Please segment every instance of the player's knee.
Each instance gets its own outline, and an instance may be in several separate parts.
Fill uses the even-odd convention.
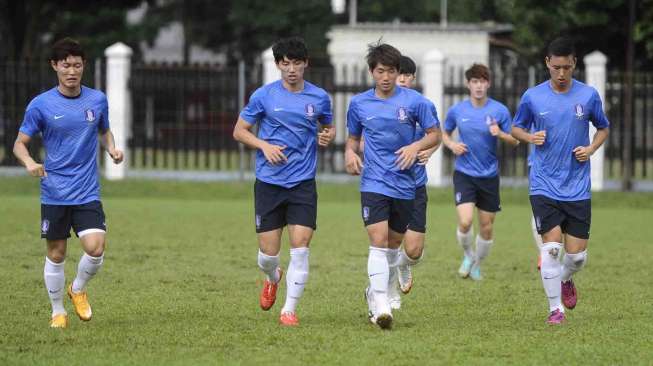
[[[421,258],[423,253],[423,247],[416,246],[410,248],[406,247],[405,250],[406,254],[409,258],[413,260],[417,260]]]
[[[546,243],[542,246],[540,251],[542,260],[541,267],[542,276],[546,278],[555,278],[561,274],[561,268],[559,258],[562,246],[559,243],[552,242]]]
[[[484,223],[486,224],[481,223],[479,231],[481,236],[484,240],[491,240],[493,236],[493,227],[492,223]]]
[[[473,222],[473,220],[471,219],[463,219],[459,221],[459,231],[462,233],[467,233],[471,229]]]

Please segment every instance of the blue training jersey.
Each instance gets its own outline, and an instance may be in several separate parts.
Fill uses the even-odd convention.
[[[108,108],[107,97],[100,91],[82,86],[80,95],[76,97],[66,97],[55,87],[37,96],[28,105],[20,130],[24,134],[33,137],[41,133],[46,155],[44,166],[47,176],[41,179],[41,200],[42,204],[63,205],[78,205],[101,199],[97,168],[97,160],[98,132],[109,130]]]
[[[545,144],[536,146],[531,156],[531,168],[529,173],[530,195],[543,195],[552,199],[564,201],[576,201],[591,198],[590,161],[578,162],[573,152],[574,148],[589,145],[589,123],[591,122],[597,129],[608,128],[609,122],[603,111],[602,104],[597,91],[593,88],[576,80],[572,80],[572,87],[565,93],[556,93],[552,88],[549,80],[527,90],[522,97],[512,124],[527,131],[546,131]]]
[[[413,167],[401,171],[396,163],[397,156],[396,151],[414,142],[418,124],[422,129],[439,128],[439,123],[435,107],[429,100],[414,90],[396,86],[394,94],[385,100],[376,96],[374,88],[354,96],[350,102],[347,114],[347,123],[349,134],[353,136],[364,137],[364,160],[360,188],[360,192],[372,192],[400,199],[414,199],[416,184]]]
[[[490,133],[489,126],[496,123],[503,132],[510,133],[511,125],[511,118],[510,113],[506,106],[495,100],[488,98],[484,106],[477,108],[473,106],[470,100],[464,100],[454,105],[448,112],[444,124],[445,131],[450,134],[454,129],[458,129],[459,141],[467,146],[467,152],[455,158],[454,169],[470,176],[487,178],[496,176],[498,172],[498,162],[496,154],[498,138]]]
[[[326,91],[304,80],[304,90],[297,92],[292,92],[283,87],[282,80],[278,80],[257,89],[251,96],[248,105],[240,112],[240,117],[249,124],[259,123],[258,137],[273,145],[285,146],[283,153],[287,158],[287,162],[275,165],[269,163],[260,149],[256,154],[256,178],[267,183],[289,188],[297,186],[300,182],[315,178],[317,163],[317,142],[318,124],[329,125],[332,121],[331,101]]]

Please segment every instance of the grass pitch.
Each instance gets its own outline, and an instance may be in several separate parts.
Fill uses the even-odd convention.
[[[38,181],[27,178],[1,178],[0,183],[0,277],[2,281],[0,343],[0,365],[118,365],[273,364],[286,365],[341,364],[361,365],[484,364],[653,364],[653,291],[650,264],[653,253],[653,194],[595,193],[588,265],[575,279],[579,292],[579,304],[563,327],[546,326],[547,304],[535,264],[537,255],[529,231],[530,210],[525,190],[503,190],[503,211],[497,216],[494,247],[484,265],[484,279],[481,283],[458,279],[456,272],[462,255],[455,241],[455,216],[450,189],[430,190],[426,258],[414,271],[415,287],[403,300],[402,310],[396,311],[393,331],[383,331],[367,323],[363,290],[366,285],[367,239],[360,216],[357,186],[319,184],[318,230],[312,243],[310,280],[298,310],[301,326],[295,329],[281,328],[276,321],[286,293],[283,282],[276,305],[268,312],[261,311],[257,303],[262,277],[256,265],[257,247],[253,224],[252,182],[240,184],[153,182],[144,181],[104,182],[103,199],[109,231],[104,267],[88,288],[94,316],[90,323],[79,322],[66,298],[71,324],[65,331],[48,329],[50,310],[42,276],[45,245],[39,238],[39,214]],[[70,239],[66,269],[67,282],[73,279],[81,250],[76,239]],[[288,265],[288,241],[283,242],[282,263]]]

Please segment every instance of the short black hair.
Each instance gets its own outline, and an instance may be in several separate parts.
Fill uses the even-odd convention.
[[[275,61],[275,63],[278,63],[284,59],[284,56],[290,60],[297,60],[308,61],[308,52],[307,48],[303,39],[299,37],[289,37],[287,38],[283,38],[279,40],[273,45],[272,49]]]
[[[547,49],[547,57],[556,56],[571,56],[576,57],[576,52],[574,42],[570,38],[566,37],[558,37],[552,41],[549,45]]]
[[[395,67],[398,72],[400,68],[401,53],[394,47],[388,44],[383,44],[379,43],[373,44],[368,45],[368,52],[366,58],[367,63],[370,71],[374,69],[378,64],[381,64],[387,66]]]
[[[79,42],[72,38],[66,37],[55,42],[52,46],[49,61],[54,61],[55,63],[62,60],[66,60],[70,56],[80,56],[85,62],[86,58],[85,52]]]
[[[414,75],[416,72],[416,65],[415,63],[410,57],[402,55],[400,59],[399,73],[402,74],[409,74]]]

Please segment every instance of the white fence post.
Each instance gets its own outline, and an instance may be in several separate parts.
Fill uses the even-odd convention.
[[[605,109],[606,105],[605,93],[607,69],[606,71],[607,58],[604,54],[598,51],[594,51],[584,57],[585,70],[586,76],[586,83],[596,89],[602,101]],[[592,155],[590,160],[591,166],[591,174],[592,190],[596,191],[600,191],[604,189],[604,170],[605,150],[603,145]],[[590,142],[596,132],[596,128],[590,124]]]
[[[274,56],[271,48],[266,49],[262,55],[263,69],[263,73],[262,77],[263,85],[265,85],[280,79],[280,73],[276,66],[274,60]]]
[[[109,110],[110,128],[113,133],[116,147],[124,151],[125,155],[123,163],[115,165],[108,154],[105,154],[105,178],[112,180],[117,180],[124,179],[126,175],[128,160],[127,140],[130,132],[131,124],[131,107],[130,109],[131,98],[128,83],[130,75],[132,49],[123,43],[118,42],[109,47],[104,51],[107,58],[107,70],[106,93],[108,100]]]
[[[433,49],[425,54],[419,76],[423,89],[423,95],[433,102],[437,108],[439,120],[443,123],[444,115],[444,84],[445,58],[442,52],[437,49]],[[441,146],[433,155],[429,160],[426,166],[429,185],[441,187],[445,185],[443,174],[443,146]]]

